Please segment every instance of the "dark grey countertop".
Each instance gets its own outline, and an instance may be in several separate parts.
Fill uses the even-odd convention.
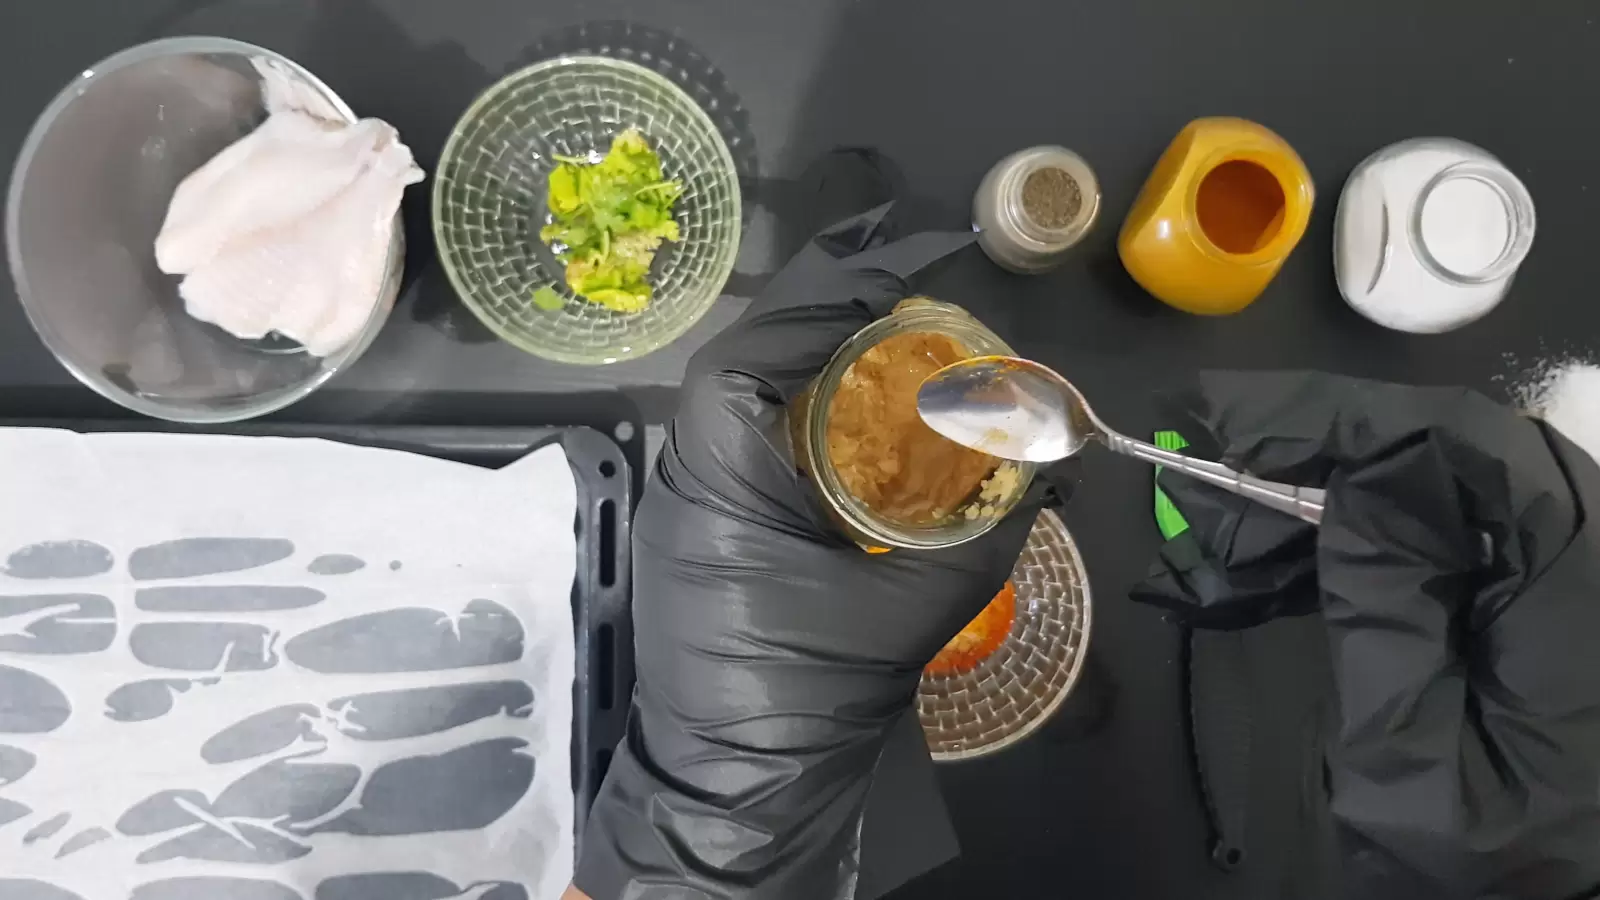
[[[549,364],[483,338],[426,256],[426,191],[412,190],[413,278],[388,329],[362,361],[284,417],[347,421],[665,422],[689,353],[737,311],[831,202],[811,164],[835,146],[875,147],[899,173],[917,225],[963,228],[970,196],[985,168],[1012,149],[1048,141],[1077,149],[1099,172],[1105,212],[1078,260],[1052,275],[1030,279],[1002,274],[971,250],[926,285],[937,296],[967,305],[1021,351],[1061,368],[1122,431],[1146,433],[1158,425],[1152,391],[1204,366],[1309,367],[1408,381],[1469,384],[1505,396],[1505,382],[1542,357],[1600,351],[1600,314],[1593,311],[1594,223],[1600,220],[1600,178],[1591,162],[1600,134],[1600,9],[1592,0],[1289,3],[1282,0],[1081,2],[920,0],[590,0],[581,4],[507,0],[36,0],[0,9],[0,166],[7,168],[33,116],[72,75],[112,51],[157,36],[207,32],[263,43],[308,65],[362,113],[391,120],[430,168],[454,119],[495,77],[572,39],[581,23],[628,21],[621,38],[710,62],[748,182],[750,224],[730,292],[688,339],[645,359],[595,370]],[[1123,599],[1154,553],[1147,471],[1126,461],[1092,456],[1068,516],[1088,561],[1096,599],[1092,680],[1109,716],[1087,717],[1070,702],[1060,724],[1002,756],[948,770],[946,784],[967,855],[896,896],[1291,897],[1292,841],[1268,838],[1239,873],[1209,865],[1204,823],[1183,741],[1179,634],[1167,621]],[[1507,303],[1485,320],[1449,335],[1421,338],[1385,332],[1357,317],[1339,300],[1330,268],[1333,203],[1350,168],[1378,146],[1416,135],[1451,135],[1489,147],[1525,180],[1539,208],[1539,235]],[[1216,113],[1249,117],[1276,129],[1299,150],[1316,179],[1320,199],[1304,242],[1261,301],[1236,317],[1206,320],[1169,311],[1142,294],[1119,267],[1114,232],[1154,159],[1188,119]],[[50,359],[14,302],[0,299],[0,415],[115,415]],[[1293,830],[1267,821],[1256,834]]]

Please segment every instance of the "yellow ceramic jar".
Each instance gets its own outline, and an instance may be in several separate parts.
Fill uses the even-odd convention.
[[[1315,196],[1312,179],[1302,160],[1281,137],[1259,124],[1236,118],[1202,118],[1185,127],[1161,157],[1131,208],[1118,239],[1119,253],[1126,269],[1152,295],[1176,308],[1197,314],[1220,315],[1240,311],[1260,295],[1304,234]]]

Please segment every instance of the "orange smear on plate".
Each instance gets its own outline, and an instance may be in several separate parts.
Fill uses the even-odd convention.
[[[1015,585],[1009,580],[978,616],[953,637],[925,668],[925,672],[935,675],[954,675],[970,670],[1000,647],[1010,632],[1015,613]]]

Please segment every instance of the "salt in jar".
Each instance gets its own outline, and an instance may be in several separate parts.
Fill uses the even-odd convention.
[[[1337,282],[1346,301],[1366,318],[1395,330],[1433,334],[1457,328],[1484,316],[1504,298],[1516,270],[1530,249],[1535,229],[1534,205],[1524,185],[1492,154],[1467,142],[1441,138],[1419,138],[1398,143],[1372,154],[1353,171],[1340,198],[1335,225],[1334,259]]]

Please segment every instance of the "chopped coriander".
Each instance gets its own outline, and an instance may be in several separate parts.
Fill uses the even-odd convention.
[[[559,311],[564,307],[565,302],[558,292],[551,287],[547,285],[535,290],[532,294],[532,300],[535,306],[545,311]]]
[[[553,247],[564,265],[567,286],[589,301],[626,314],[643,311],[651,300],[651,288],[646,279],[655,254],[663,240],[676,241],[681,236],[672,210],[683,189],[679,181],[664,179],[659,158],[635,128],[617,134],[606,157],[593,164],[584,159],[556,156],[558,164],[549,177],[547,202],[552,221],[540,231],[540,240]]]

